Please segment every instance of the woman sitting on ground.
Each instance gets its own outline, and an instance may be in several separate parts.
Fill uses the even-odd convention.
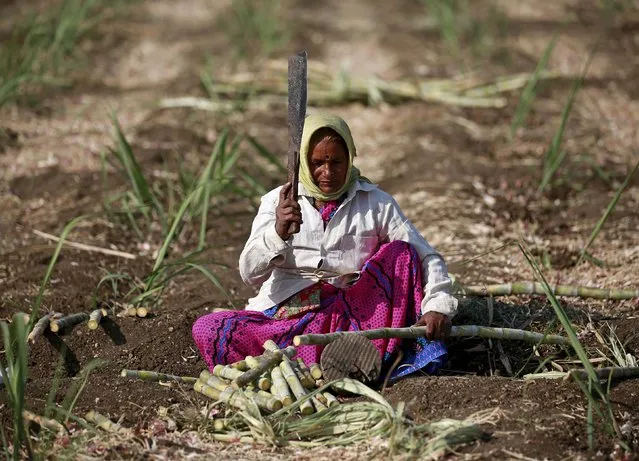
[[[381,339],[373,341],[382,359],[382,366],[390,367],[401,351],[401,363],[392,375],[393,379],[421,369],[428,373],[435,372],[445,360],[446,350],[440,339],[447,336],[458,302],[450,293],[452,284],[444,261],[406,218],[393,198],[361,176],[353,164],[356,151],[349,127],[340,117],[326,114],[314,114],[306,118],[301,142],[299,202],[287,198],[291,187],[290,182],[275,189],[264,196],[239,262],[242,279],[248,284],[260,288],[257,296],[249,300],[246,310],[218,312],[200,317],[193,326],[193,337],[209,368],[238,361],[249,355],[261,355],[264,341],[271,339],[281,347],[290,346],[295,335],[418,325],[426,326],[426,338],[417,340]],[[298,355],[308,363],[319,363],[323,346],[307,345],[298,347]],[[288,232],[295,223],[299,232],[292,234]]]

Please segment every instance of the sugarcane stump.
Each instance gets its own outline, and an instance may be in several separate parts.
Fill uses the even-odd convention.
[[[359,380],[364,383],[373,383],[377,381],[381,373],[381,357],[378,350],[370,340],[360,335],[352,335],[343,337],[327,346],[322,353],[320,362],[323,374],[326,380],[330,381],[347,377]]]

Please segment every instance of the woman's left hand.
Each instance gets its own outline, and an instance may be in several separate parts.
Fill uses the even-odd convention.
[[[446,338],[450,334],[452,323],[448,316],[434,311],[424,313],[421,318],[416,322],[415,326],[422,326],[426,327],[426,338],[429,340],[436,340]]]

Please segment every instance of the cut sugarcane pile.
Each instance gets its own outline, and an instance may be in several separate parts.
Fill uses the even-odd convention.
[[[98,308],[90,311],[66,315],[56,312],[47,313],[36,322],[28,335],[28,339],[31,343],[35,343],[39,337],[43,335],[47,330],[57,334],[61,333],[66,329],[72,328],[78,325],[86,323],[89,330],[96,330],[104,319],[113,314],[112,309],[102,308]],[[146,317],[149,311],[147,307],[127,305],[118,316]],[[29,317],[26,313],[26,323],[29,323]]]
[[[304,415],[322,412],[339,403],[336,397],[327,390],[320,392],[314,392],[320,385],[321,371],[318,365],[314,364],[307,365],[301,358],[295,358],[296,350],[293,346],[282,350],[271,340],[264,343],[265,353],[258,357],[247,356],[244,360],[227,366],[216,365],[212,371],[204,370],[193,385],[194,391],[239,410],[245,410],[254,403],[263,413],[272,413],[295,404],[298,412]]]
[[[89,330],[93,330],[97,329],[102,319],[109,315],[109,310],[102,308],[93,310],[89,313],[84,312],[67,315],[55,312],[48,313],[41,317],[34,325],[28,336],[28,340],[33,343],[48,330],[54,333],[59,333],[67,329],[86,322]]]
[[[296,357],[297,351],[292,345],[282,350],[271,340],[264,342],[264,353],[257,357],[247,356],[242,360],[227,366],[217,365],[211,370],[203,370],[198,377],[183,377],[148,371],[122,370],[122,376],[151,381],[161,381],[192,385],[194,390],[212,400],[212,406],[206,409],[206,421],[199,429],[204,430],[215,440],[223,442],[259,444],[270,446],[292,446],[310,448],[317,446],[329,447],[368,443],[376,439],[390,453],[410,455],[416,459],[429,456],[436,458],[452,451],[459,446],[488,437],[479,424],[495,422],[499,414],[498,409],[472,416],[464,421],[450,419],[419,425],[404,416],[403,402],[395,409],[379,394],[359,381],[347,378],[327,383],[321,383],[322,371],[316,364],[308,364]],[[339,402],[330,390],[365,397],[368,401],[351,401]]]
[[[207,408],[205,424],[198,429],[207,432],[212,439],[222,442],[256,444],[272,447],[332,447],[379,442],[380,457],[390,454],[407,456],[411,459],[437,459],[463,445],[489,437],[480,425],[494,423],[499,417],[499,409],[478,413],[464,420],[447,419],[423,424],[416,424],[404,415],[403,402],[394,408],[378,393],[358,381],[348,378],[324,384],[314,389],[305,388],[306,394],[300,398],[295,397],[292,388],[288,386],[291,402],[285,405],[284,398],[275,397],[284,387],[276,392],[278,379],[272,380],[263,376],[262,387],[268,380],[272,382],[268,390],[260,389],[259,378],[236,390],[239,377],[253,370],[259,370],[251,356],[230,366],[214,368],[213,372],[203,371],[199,378],[181,377],[146,371],[123,370],[122,375],[150,381],[169,381],[187,384],[195,381],[194,388],[214,400],[214,405],[226,405],[227,411],[213,411]],[[300,383],[307,372],[301,370],[303,365],[295,359],[295,348],[288,347],[277,354],[273,344],[267,344],[267,352],[254,360],[266,368],[279,360],[279,365],[272,365],[271,374],[284,374],[281,368],[287,357]],[[366,401],[348,401],[339,404],[331,399],[329,388],[366,398]],[[312,410],[319,395],[328,397],[325,408],[305,415],[301,409],[311,402]],[[93,418],[98,427],[110,432],[120,432],[124,430],[110,421]],[[314,379],[319,377],[319,369],[311,366],[308,370]],[[296,361],[300,366],[294,367]]]

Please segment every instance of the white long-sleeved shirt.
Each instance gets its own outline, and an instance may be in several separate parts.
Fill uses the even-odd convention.
[[[393,197],[369,182],[357,181],[348,192],[347,196],[325,228],[320,214],[314,206],[312,199],[300,183],[298,190],[303,223],[299,232],[285,241],[275,231],[276,212],[281,186],[263,196],[259,210],[253,222],[250,236],[241,254],[239,264],[241,277],[248,285],[260,287],[258,295],[248,300],[247,310],[263,311],[276,305],[298,292],[319,281],[324,280],[340,288],[347,287],[359,279],[362,266],[376,251],[380,244],[397,240],[408,242],[415,248],[422,262],[422,283],[424,294],[421,307],[422,313],[430,311],[440,312],[452,318],[457,312],[457,301],[450,293],[452,285],[444,260],[405,216]]]

